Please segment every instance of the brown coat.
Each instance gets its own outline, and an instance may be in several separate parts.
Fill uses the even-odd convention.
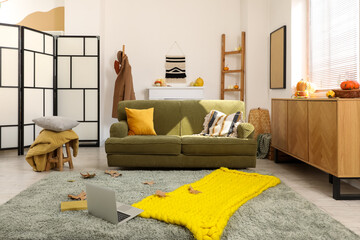
[[[117,112],[118,108],[118,103],[119,101],[128,100],[136,100],[133,85],[133,81],[131,71],[131,67],[129,63],[126,53],[123,57],[123,53],[124,52],[120,51],[117,53],[117,57],[120,64],[120,68],[116,79],[114,91],[112,116],[113,118],[117,118],[118,116]]]

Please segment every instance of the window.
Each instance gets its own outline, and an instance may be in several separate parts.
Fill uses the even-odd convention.
[[[309,77],[311,81],[315,83],[318,89],[326,89],[339,88],[340,82],[346,78],[353,80],[359,80],[359,0],[309,0]]]

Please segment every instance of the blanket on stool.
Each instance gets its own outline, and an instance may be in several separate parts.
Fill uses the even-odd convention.
[[[47,154],[62,146],[65,143],[69,142],[73,150],[73,156],[76,157],[78,152],[79,141],[79,137],[73,130],[69,130],[60,132],[56,132],[48,130],[42,130],[39,135],[31,146],[26,156],[26,161],[32,166],[34,171],[44,171],[46,166],[47,158]]]
[[[188,189],[190,185],[184,185],[172,192],[166,193],[167,197],[161,197],[154,195],[149,196],[139,202],[131,205],[144,210],[139,216],[146,218],[152,218],[166,222],[187,227],[193,234],[196,239],[202,239],[206,240],[215,239],[220,239],[223,231],[229,219],[238,208],[246,202],[262,193],[263,191],[280,183],[280,179],[273,176],[263,175],[256,173],[248,173],[235,170],[230,170],[226,168],[220,168],[196,182],[192,183],[191,188],[202,192],[198,194],[191,194]]]

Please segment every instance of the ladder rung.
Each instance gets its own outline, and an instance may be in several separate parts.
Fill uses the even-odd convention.
[[[224,70],[221,72],[226,73],[235,73],[242,72],[242,70],[240,69],[238,70],[228,70],[226,71]]]
[[[227,51],[229,52],[224,52],[225,55],[236,54],[241,54],[241,51]]]

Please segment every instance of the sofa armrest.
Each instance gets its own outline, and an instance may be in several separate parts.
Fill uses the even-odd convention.
[[[128,126],[127,121],[123,120],[120,121],[111,125],[110,130],[110,137],[115,137],[122,138],[128,135]]]
[[[255,127],[250,123],[240,123],[240,124],[237,128],[237,137],[240,138],[244,138],[253,139],[254,137]]]

